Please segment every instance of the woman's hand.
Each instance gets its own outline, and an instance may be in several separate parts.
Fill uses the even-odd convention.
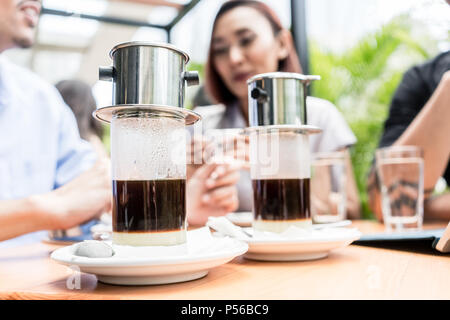
[[[189,225],[204,225],[209,216],[220,216],[235,211],[238,207],[238,198],[236,184],[239,179],[239,169],[242,167],[231,164],[221,164],[214,163],[210,164],[206,164],[197,169],[188,181],[187,188],[187,214]]]

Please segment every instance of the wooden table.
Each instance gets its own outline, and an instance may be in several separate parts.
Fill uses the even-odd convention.
[[[59,246],[36,242],[13,247],[0,249],[0,299],[161,299],[165,300],[180,299],[364,299],[450,299],[450,256],[431,251],[427,253],[420,253],[353,245],[332,252],[328,258],[320,260],[303,262],[259,262],[247,260],[240,257],[225,265],[212,269],[206,277],[198,280],[182,283],[166,285],[137,287],[127,287],[107,285],[97,282],[95,275],[81,274],[81,289],[69,290],[66,286],[67,279],[72,274],[71,270],[51,260],[48,255]],[[383,230],[383,225],[370,221],[358,221],[353,224],[365,233],[378,232]],[[432,224],[429,228],[443,228],[446,224]]]

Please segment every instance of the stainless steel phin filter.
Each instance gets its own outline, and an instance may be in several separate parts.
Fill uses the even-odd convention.
[[[144,42],[130,42],[115,46],[111,51],[110,55],[113,60],[113,67],[100,67],[100,79],[113,81],[113,106],[99,108],[93,115],[100,120],[111,124],[111,151],[113,198],[113,232],[112,239],[115,244],[136,246],[175,245],[186,242],[186,145],[185,126],[196,122],[201,117],[183,107],[185,86],[199,83],[197,72],[186,72],[185,66],[189,59],[187,54],[168,44],[156,44]]]
[[[250,127],[280,125],[296,126],[298,127],[307,125],[306,102],[306,87],[312,80],[320,80],[320,76],[298,74],[294,73],[275,72],[256,75],[247,81],[248,86],[249,108],[249,121]],[[307,127],[302,128],[307,130]]]
[[[310,208],[310,185],[311,169],[309,143],[309,134],[321,132],[319,128],[308,125],[307,120],[306,97],[305,90],[310,81],[321,79],[317,76],[307,76],[299,74],[278,72],[257,75],[248,80],[249,120],[250,127],[246,129],[250,136],[250,158],[251,176],[253,188],[253,205],[254,219],[253,226],[256,231],[282,232],[293,226],[303,228],[310,227],[312,223]]]
[[[110,56],[113,61],[113,66],[107,67],[100,67],[99,72],[99,79],[113,81],[113,105],[144,104],[153,104],[165,106],[173,106],[182,108],[184,103],[184,98],[185,86],[196,85],[199,83],[198,73],[194,71],[186,71],[186,65],[189,60],[189,56],[184,52],[169,44],[161,43],[139,42],[127,42],[115,46],[110,52]]]

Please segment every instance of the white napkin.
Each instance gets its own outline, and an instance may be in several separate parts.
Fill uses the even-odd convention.
[[[253,236],[251,237],[246,234],[242,228],[235,225],[226,218],[224,217],[209,217],[206,225],[215,230],[221,235],[229,236],[237,239],[246,241],[253,240],[283,240],[287,239],[292,240],[324,240],[341,236],[347,236],[352,233],[360,233],[354,228],[349,228],[331,227],[322,227],[320,230],[313,227],[307,228],[302,228],[295,226],[291,226],[281,233],[275,233],[273,232],[253,230]]]
[[[226,218],[224,217],[209,217],[206,225],[215,230],[220,234],[225,235],[239,239],[244,240],[249,240],[250,238],[244,231],[243,229],[235,225]],[[276,233],[263,231],[253,230],[253,234],[252,238],[257,239],[287,239],[303,237],[309,237],[315,231],[311,228],[312,229],[299,228],[291,225],[288,229],[281,233]]]
[[[207,222],[206,225],[211,228],[215,230],[222,235],[228,236],[241,240],[248,240],[250,237],[239,227],[235,225],[225,217],[209,217]]]

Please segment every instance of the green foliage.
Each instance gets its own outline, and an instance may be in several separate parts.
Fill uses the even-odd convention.
[[[190,71],[198,71],[200,79],[204,79],[205,77],[204,69],[205,65],[202,63],[200,63],[192,61],[187,65],[187,69]]]
[[[373,33],[366,35],[354,46],[339,54],[321,49],[313,40],[310,45],[311,74],[321,75],[322,80],[314,83],[312,90],[312,95],[331,101],[340,109],[357,138],[359,142],[351,149],[352,162],[361,202],[362,202],[363,218],[373,218],[373,214],[369,211],[366,189],[366,180],[373,160],[373,156],[383,129],[383,123],[387,115],[390,102],[404,72],[412,65],[420,62],[430,57],[419,41],[412,36],[411,27],[413,23],[406,16],[399,16]]]
[[[201,85],[205,78],[205,64],[193,61],[190,61],[188,65],[187,66],[187,70],[192,71],[197,71],[199,74],[200,81],[200,85]],[[192,87],[187,87],[186,90],[185,108],[190,109],[194,108],[193,107],[193,103],[194,95],[198,92],[198,88],[199,87],[196,86]]]
[[[103,134],[102,141],[108,154],[110,154],[111,149],[110,142],[110,125],[103,124]]]

